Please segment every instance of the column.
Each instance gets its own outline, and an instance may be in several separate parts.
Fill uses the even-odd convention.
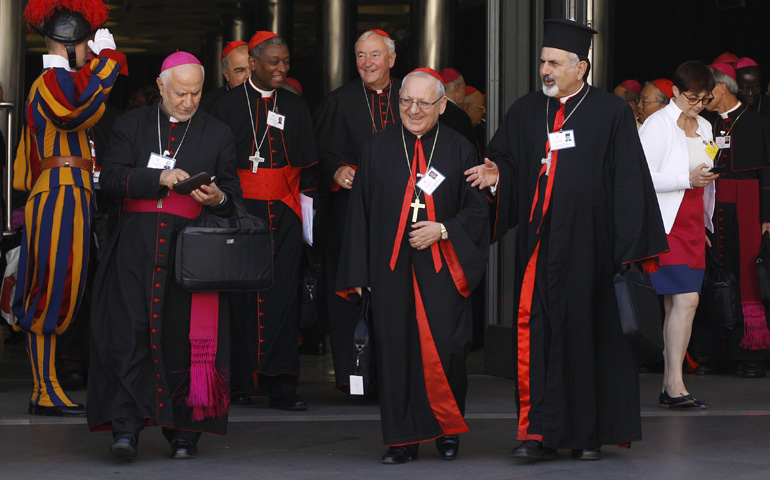
[[[323,91],[324,95],[341,86],[349,80],[350,68],[354,58],[354,37],[356,12],[354,2],[350,0],[323,0],[320,18],[321,24],[322,59],[323,65]]]
[[[289,45],[291,51],[293,32],[293,0],[260,0],[257,2],[256,23],[256,30],[265,30],[274,32],[283,38]]]
[[[417,48],[415,63],[415,67],[430,67],[436,69],[453,66],[454,55],[452,42],[455,36],[455,23],[457,8],[457,0],[412,0],[412,24],[414,29]]]

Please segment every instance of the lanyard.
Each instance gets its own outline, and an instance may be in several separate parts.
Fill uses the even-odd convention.
[[[160,155],[162,151],[164,156],[166,156],[167,149],[166,152],[162,150],[161,140],[160,119],[160,103],[158,109],[158,118],[157,122],[159,147],[158,152]],[[179,145],[173,155],[172,160],[176,160],[175,159],[184,141],[187,132],[191,123],[192,117],[188,120],[187,125],[182,138]]]

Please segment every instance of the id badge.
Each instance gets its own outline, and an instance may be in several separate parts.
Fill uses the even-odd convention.
[[[364,395],[363,377],[358,375],[350,375],[350,395]]]
[[[273,127],[278,128],[282,130],[284,129],[285,120],[285,116],[269,110],[267,120],[267,124]]]
[[[576,147],[575,140],[574,130],[563,130],[561,131],[549,133],[549,141],[550,149],[553,151],[564,149],[572,148]]]
[[[715,159],[720,149],[718,145],[712,140],[709,140],[706,146],[705,150],[708,156],[713,160]]]
[[[724,149],[730,148],[731,140],[731,136],[729,135],[725,135],[727,136],[717,136],[716,139],[716,143],[719,148]]]
[[[436,188],[447,178],[432,166],[415,186],[419,187],[427,195],[432,195]]]
[[[162,169],[169,170],[174,168],[175,164],[175,159],[168,157],[155,153],[151,153],[147,165],[148,168]]]

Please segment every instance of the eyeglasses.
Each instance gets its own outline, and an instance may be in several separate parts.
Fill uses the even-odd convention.
[[[468,103],[464,103],[464,106],[467,107],[473,107],[481,109],[485,109],[486,107],[483,105],[477,105]]]
[[[414,100],[407,98],[399,98],[399,102],[401,106],[407,108],[405,109],[410,109],[413,104],[416,104],[420,110],[427,110],[429,109],[438,102],[445,97],[441,97],[433,102],[420,101]]]
[[[690,96],[683,92],[683,96],[688,100],[689,105],[693,106],[698,104],[702,102],[703,106],[708,105],[714,100],[714,96],[710,94],[704,97],[694,96]]]
[[[661,103],[660,101],[656,99],[654,100],[648,100],[642,97],[641,96],[638,100],[638,103],[646,104]]]

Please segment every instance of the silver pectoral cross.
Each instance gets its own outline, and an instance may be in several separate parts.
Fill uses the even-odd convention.
[[[256,174],[258,170],[259,164],[265,161],[265,159],[261,157],[261,156],[258,151],[254,156],[249,156],[249,161],[252,162],[252,173]]]
[[[418,212],[419,214],[419,209],[423,209],[426,208],[426,204],[421,203],[419,196],[416,200],[409,205],[413,208],[412,217],[412,223],[417,222]]]
[[[546,170],[546,176],[548,176],[550,171],[551,163],[551,152],[549,151],[546,157],[546,158],[541,159],[541,164],[545,164],[547,165]]]

